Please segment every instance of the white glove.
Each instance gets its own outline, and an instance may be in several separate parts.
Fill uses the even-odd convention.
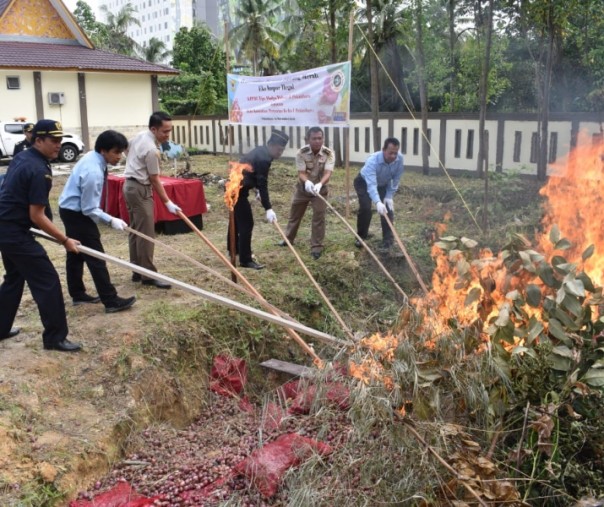
[[[320,191],[323,185],[320,181],[319,183],[315,184],[314,187],[314,192],[317,196],[318,195],[320,194]]]
[[[385,198],[384,201],[384,203],[387,209],[392,212],[394,211],[393,203],[393,199],[391,198]]]
[[[313,194],[315,193],[315,187],[313,183],[309,180],[306,180],[304,186],[306,192]]]
[[[180,207],[173,203],[172,201],[168,200],[165,204],[165,205],[169,212],[175,215],[179,215],[177,214],[182,211]]]
[[[111,219],[110,224],[112,228],[116,230],[123,231],[128,225],[126,222],[120,219],[115,217],[111,217]]]
[[[275,213],[272,209],[268,209],[266,212],[266,218],[269,223],[272,223],[277,221],[277,218]]]
[[[383,215],[381,216],[387,215],[387,209],[386,207],[382,202],[378,202],[376,206],[376,207],[378,214]]]

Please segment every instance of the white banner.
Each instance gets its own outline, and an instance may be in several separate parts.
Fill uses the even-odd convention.
[[[229,119],[231,124],[252,125],[305,126],[348,126],[350,117],[350,61],[304,71],[274,76],[256,77],[227,74]]]

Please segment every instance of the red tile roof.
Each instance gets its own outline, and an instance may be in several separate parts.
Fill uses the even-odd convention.
[[[90,49],[80,45],[44,43],[10,41],[0,40],[0,69],[35,69],[80,71],[125,72],[155,74],[178,74],[179,71],[166,65],[152,63],[139,59],[95,49]]]

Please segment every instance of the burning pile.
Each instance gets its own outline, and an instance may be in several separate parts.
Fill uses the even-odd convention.
[[[592,456],[601,456],[603,446],[599,436],[578,438],[575,430],[599,427],[601,418],[601,390],[604,385],[604,300],[601,286],[604,281],[604,231],[595,213],[602,201],[602,176],[604,168],[604,144],[579,147],[571,153],[566,164],[559,163],[541,193],[548,198],[542,224],[543,233],[537,235],[533,244],[521,234],[514,234],[499,254],[478,247],[476,240],[441,235],[431,251],[436,264],[429,296],[414,300],[415,315],[401,315],[399,329],[385,334],[378,333],[362,340],[349,365],[350,374],[379,394],[375,411],[388,406],[412,431],[416,424],[428,433],[429,421],[440,420],[441,433],[453,421],[463,421],[464,427],[479,427],[478,436],[488,428],[506,429],[500,441],[487,439],[462,452],[448,452],[440,464],[450,472],[449,463],[463,481],[451,480],[439,493],[450,502],[461,498],[454,488],[463,486],[472,498],[524,506],[516,486],[526,490],[525,499],[535,496],[538,505],[556,489],[550,484],[567,484],[552,470],[583,467],[595,477],[601,477],[602,461]],[[493,479],[497,468],[506,476],[539,477],[540,486]],[[574,495],[599,489],[591,478],[571,489]],[[371,414],[371,407],[363,407],[363,414]],[[497,461],[489,459],[500,448]]]
[[[598,286],[604,281],[604,230],[593,214],[602,200],[602,175],[604,168],[604,145],[600,143],[575,149],[566,162],[554,164],[554,173],[540,193],[548,198],[542,225],[545,233],[535,239],[539,251],[533,249],[529,240],[517,233],[496,257],[489,249],[479,249],[477,242],[466,237],[443,236],[433,246],[432,254],[436,264],[430,295],[413,302],[421,320],[420,333],[429,337],[422,342],[429,348],[439,339],[453,332],[472,333],[476,338],[474,346],[477,351],[494,346],[501,346],[509,352],[521,350],[544,339],[553,340],[553,345],[571,348],[581,332],[599,326],[592,322],[592,307],[601,303],[602,291]],[[380,378],[390,386],[393,380],[380,368],[393,359],[383,354],[384,342],[394,352],[405,332],[397,336],[377,334],[363,340],[360,345],[371,352],[369,358],[351,367],[353,375],[366,382]],[[376,354],[382,356],[378,362],[374,360]],[[571,360],[562,362],[562,366],[568,366]]]
[[[553,173],[546,185],[540,193],[548,198],[546,214],[543,220],[544,231],[557,226],[566,239],[554,244],[545,236],[539,237],[539,247],[549,260],[553,257],[555,250],[564,250],[567,261],[581,265],[584,261],[583,269],[598,286],[604,284],[604,230],[598,217],[600,209],[604,206],[604,142],[591,144],[583,144],[570,153],[566,164],[559,163],[553,164]],[[582,259],[582,253],[592,245],[595,247],[595,255],[588,259]]]

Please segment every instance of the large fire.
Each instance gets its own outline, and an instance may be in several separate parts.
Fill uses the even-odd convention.
[[[233,211],[234,207],[238,200],[244,171],[252,172],[252,167],[248,164],[247,164],[230,161],[229,177],[225,186],[225,191],[224,200],[229,211]]]
[[[583,141],[580,146],[571,152],[565,164],[558,162],[552,166],[553,171],[547,185],[540,192],[548,198],[546,214],[543,221],[544,231],[548,231],[556,224],[563,237],[573,245],[564,252],[564,257],[570,262],[582,263],[581,253],[592,244],[595,248],[595,254],[585,262],[584,269],[596,285],[601,285],[604,281],[604,230],[598,217],[604,202],[604,142],[590,144]],[[554,253],[554,248],[547,233],[539,239],[539,248],[549,259]]]
[[[427,340],[427,345],[449,332],[452,326],[461,329],[472,327],[480,336],[484,344],[488,343],[493,327],[513,319],[511,294],[525,291],[529,285],[532,290],[555,296],[555,292],[536,276],[525,270],[521,264],[511,268],[501,252],[496,257],[489,249],[483,249],[475,259],[469,262],[463,252],[477,248],[476,242],[467,238],[442,237],[445,228],[444,224],[439,224],[436,229],[441,239],[433,245],[432,254],[436,266],[432,278],[432,289],[428,295],[412,301],[418,312],[424,315],[424,329],[431,338]],[[522,254],[532,261],[541,257],[549,262],[555,256],[563,256],[567,263],[574,264],[588,275],[597,287],[604,283],[604,230],[597,216],[604,191],[604,142],[590,144],[582,142],[566,159],[551,166],[550,177],[540,193],[548,198],[542,223],[542,234],[536,237],[537,252],[527,244]],[[389,334],[382,336],[378,333],[361,341],[360,346],[371,353],[361,364],[351,364],[350,373],[366,383],[375,380],[382,374],[385,378],[381,381],[387,386],[392,386],[392,381],[379,367],[391,361],[391,354],[396,348],[396,338]],[[548,323],[541,318],[542,307],[525,306],[528,318],[535,317],[548,329]],[[594,254],[585,261],[581,255],[593,245]],[[514,337],[514,343],[509,344],[510,348],[522,343],[521,339]]]

